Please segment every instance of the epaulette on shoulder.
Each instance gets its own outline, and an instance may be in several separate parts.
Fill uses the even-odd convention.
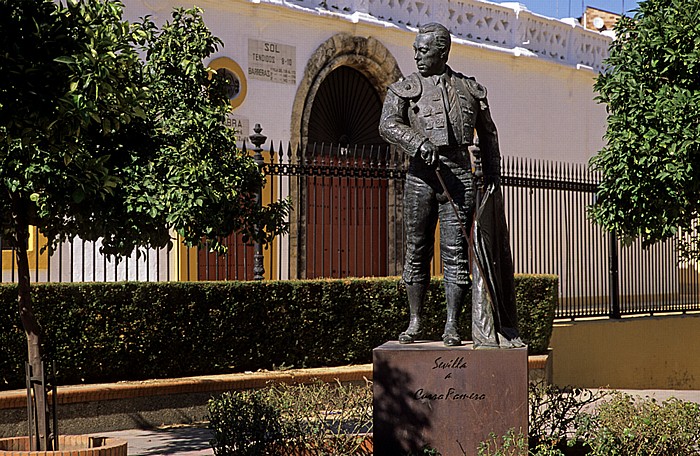
[[[482,100],[487,97],[487,91],[485,87],[477,82],[476,82],[475,78],[471,77],[465,77],[465,81],[468,89],[471,94],[477,99]]]
[[[413,73],[408,76],[390,85],[389,89],[401,98],[406,98],[410,99],[419,97],[422,92],[422,84],[420,78],[416,73]]]

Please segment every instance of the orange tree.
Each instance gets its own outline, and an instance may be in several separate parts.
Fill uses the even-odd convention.
[[[698,249],[698,233],[695,222],[700,210],[700,38],[700,2],[685,0],[646,0],[641,2],[633,18],[622,16],[615,28],[616,38],[611,45],[606,70],[596,79],[595,88],[599,93],[599,101],[606,105],[608,114],[607,146],[592,159],[593,168],[602,172],[604,179],[599,190],[597,203],[592,209],[593,217],[609,230],[615,230],[624,241],[640,238],[644,246],[673,237],[682,231],[690,235],[691,242],[681,243],[681,252],[687,257],[700,257]]]
[[[265,243],[286,229],[287,202],[278,202],[261,208],[254,197],[264,178],[253,160],[236,149],[234,133],[222,123],[229,108],[224,81],[202,63],[222,44],[205,26],[199,10],[174,10],[172,20],[159,28],[147,18],[133,24],[123,20],[121,3],[104,0],[76,0],[63,4],[48,0],[0,0],[0,173],[0,227],[3,240],[14,247],[17,264],[19,314],[27,336],[29,363],[35,375],[41,374],[41,329],[32,312],[27,247],[29,226],[36,226],[48,239],[47,249],[54,249],[63,241],[78,236],[86,240],[101,240],[103,253],[119,257],[139,248],[172,246],[172,232],[180,234],[188,245],[197,245],[205,236],[219,252],[225,248],[215,240],[236,231]],[[36,392],[39,417],[45,413],[44,393]]]

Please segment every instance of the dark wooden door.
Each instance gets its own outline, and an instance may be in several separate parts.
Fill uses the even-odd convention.
[[[254,250],[252,244],[244,244],[241,235],[235,234],[226,238],[224,242],[228,247],[228,253],[222,255],[203,249],[198,249],[198,264],[197,279],[201,281],[206,280],[252,280],[254,276],[253,271],[253,260]]]
[[[346,277],[383,276],[387,274],[387,181],[383,179],[360,177],[337,177],[316,176],[307,178],[308,199],[306,232],[307,236],[306,256],[307,262],[307,277]]]

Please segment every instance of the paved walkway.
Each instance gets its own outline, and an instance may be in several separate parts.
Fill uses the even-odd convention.
[[[151,430],[129,430],[100,433],[95,435],[124,439],[128,441],[128,455],[133,456],[147,456],[166,455],[195,456],[214,455],[210,445],[212,434],[205,424],[201,426],[174,426]],[[652,397],[659,401],[674,397],[681,400],[695,402],[700,404],[700,391],[666,390],[620,390],[629,394],[644,397]]]
[[[210,442],[212,435],[211,431],[206,427],[188,426],[174,426],[165,428],[150,430],[129,430],[106,432],[93,435],[122,439],[128,441],[128,456],[149,456],[166,455],[195,456],[214,455]]]

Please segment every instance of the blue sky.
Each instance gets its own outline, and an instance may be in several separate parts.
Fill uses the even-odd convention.
[[[632,0],[519,0],[519,3],[523,4],[532,12],[554,18],[571,17],[580,17],[585,6],[589,6],[616,13],[622,13],[623,10],[631,15],[630,11],[636,8],[638,1]],[[508,0],[495,0],[499,2]]]

